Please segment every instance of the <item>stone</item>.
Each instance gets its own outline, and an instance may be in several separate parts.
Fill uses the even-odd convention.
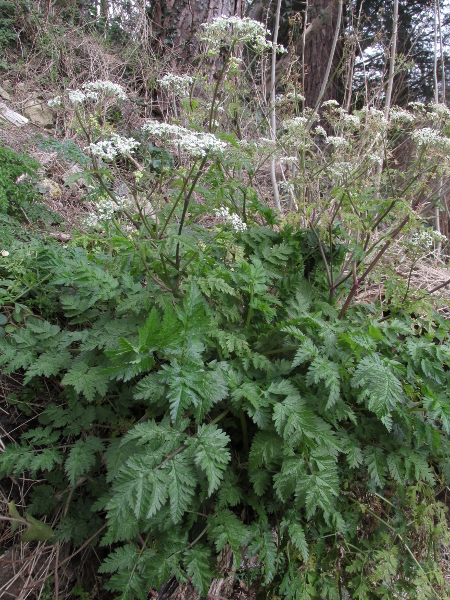
[[[39,193],[48,195],[50,199],[59,198],[62,194],[60,186],[57,183],[50,179],[46,178],[39,182],[36,186]]]
[[[12,110],[5,104],[0,102],[0,117],[3,117],[7,121],[12,124],[18,127],[21,127],[29,122],[27,118]]]
[[[24,113],[29,119],[33,124],[46,128],[52,127],[54,120],[54,114],[52,110],[47,106],[46,102],[35,97],[31,97],[25,104]]]
[[[74,175],[81,173],[83,173],[83,169],[77,165],[74,165],[66,171],[62,176],[62,180],[67,187],[73,191],[75,191],[82,187],[86,187],[86,181],[81,177],[75,180],[71,181],[70,178]]]
[[[2,98],[4,100],[9,101],[11,100],[11,96],[10,95],[5,89],[0,86],[0,98]]]

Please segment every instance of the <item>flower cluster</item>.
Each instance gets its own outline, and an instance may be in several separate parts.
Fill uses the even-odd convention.
[[[390,114],[390,120],[394,122],[408,123],[412,123],[415,119],[415,114],[396,106],[391,109]]]
[[[123,87],[120,85],[107,80],[99,80],[97,81],[83,84],[82,86],[86,93],[87,98],[90,98],[89,94],[98,94],[103,96],[114,97],[120,100],[126,100],[127,96]]]
[[[97,102],[100,97],[111,97],[116,98],[119,100],[125,100],[127,97],[124,89],[121,85],[108,81],[99,80],[97,81],[83,84],[82,89],[70,90],[67,95],[70,102],[74,105],[83,103],[89,101]],[[58,96],[48,101],[48,107],[62,107],[62,96]]]
[[[142,127],[143,131],[151,135],[164,139],[168,139],[173,144],[177,144],[193,156],[199,158],[205,158],[208,154],[221,153],[225,151],[227,144],[217,138],[212,134],[192,131],[180,126],[154,121],[149,121]]]
[[[446,105],[442,104],[436,104],[434,103],[429,105],[430,110],[431,112],[427,114],[433,121],[441,120],[448,121],[450,118],[450,111]]]
[[[100,222],[110,221],[114,217],[114,213],[118,212],[127,208],[130,206],[131,202],[127,197],[117,197],[114,202],[110,197],[105,195],[106,196],[101,196],[96,206],[96,212],[89,215],[85,221],[85,225],[88,227],[95,227]]]
[[[443,142],[444,138],[435,130],[426,126],[425,128],[418,129],[412,133],[412,139],[417,142],[418,146],[429,145],[437,145]]]
[[[89,151],[92,155],[105,160],[110,161],[114,160],[119,155],[128,156],[140,143],[132,138],[127,138],[120,136],[117,134],[113,134],[110,140],[101,140],[86,147],[85,150]]]
[[[216,209],[215,212],[216,217],[222,218],[226,222],[230,224],[236,232],[242,232],[246,230],[247,226],[237,214],[230,214],[228,207],[223,207],[223,205],[220,209]]]
[[[169,73],[161,79],[157,80],[161,87],[167,90],[172,92],[177,95],[186,95],[189,87],[193,82],[193,78],[187,75],[181,76]]]
[[[54,98],[49,100],[48,103],[47,103],[50,108],[57,107],[62,107],[62,97],[60,96],[58,96]]]
[[[245,43],[251,45],[255,51],[262,52],[273,49],[273,44],[266,39],[270,33],[263,24],[247,17],[243,18],[235,16],[228,17],[223,15],[214,19],[211,23],[204,23],[202,26],[203,30],[199,37],[200,40],[207,43],[211,54],[217,54],[222,46],[229,46],[233,43]],[[276,51],[280,53],[287,52],[281,45],[277,45]]]
[[[340,136],[327,136],[326,139],[327,143],[331,144],[334,148],[348,147],[348,142],[344,137]]]
[[[8,257],[10,253],[9,252],[9,251],[3,249],[0,251],[0,255],[3,257]]]
[[[330,107],[330,108],[334,107],[336,108],[340,106],[338,101],[334,100],[333,98],[322,103],[322,107]]]
[[[420,232],[415,232],[411,237],[411,244],[415,246],[423,246],[427,248],[431,248],[435,242],[442,243],[447,242],[447,238],[443,235],[438,232],[431,230],[425,230]]]
[[[69,101],[73,104],[76,104],[84,102],[87,98],[85,93],[80,90],[73,90],[68,93],[68,97]]]
[[[342,178],[346,175],[350,173],[353,167],[352,163],[343,161],[341,162],[336,162],[330,165],[328,169],[329,175],[338,179]]]

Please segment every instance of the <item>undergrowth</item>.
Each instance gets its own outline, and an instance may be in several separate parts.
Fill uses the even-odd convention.
[[[24,541],[66,542],[75,552],[91,544],[102,561],[99,570],[114,598],[144,598],[171,578],[192,583],[203,596],[219,572],[218,557],[222,550],[231,550],[238,577],[253,567],[253,576],[267,598],[447,598],[450,592],[437,557],[440,544],[448,543],[446,508],[436,497],[450,474],[449,324],[417,296],[414,312],[406,310],[409,287],[392,296],[388,314],[375,304],[355,304],[358,287],[382,265],[381,258],[401,233],[421,230],[419,209],[433,197],[432,185],[445,173],[449,111],[441,106],[394,112],[391,122],[371,107],[352,115],[328,102],[325,112],[327,133],[312,110],[291,105],[278,149],[272,140],[254,141],[264,119],[247,125],[253,139],[241,139],[247,108],[239,104],[238,88],[228,84],[239,74],[239,44],[249,44],[256,58],[271,50],[263,25],[237,19],[232,30],[221,18],[202,35],[211,57],[228,48],[218,80],[167,75],[158,82],[167,99],[167,122],[148,121],[134,138],[119,134],[124,87],[108,81],[95,81],[51,101],[85,145],[49,140],[46,145],[77,161],[84,170],[71,177],[85,179],[97,208],[65,247],[39,238],[14,239],[0,261],[1,357],[3,373],[20,379],[22,390],[7,400],[30,419],[29,428],[5,447],[0,463],[1,475],[33,481],[27,507],[9,506],[9,519]],[[263,204],[255,180],[261,166],[283,150],[286,164],[294,164],[285,185],[295,211],[284,217]],[[10,161],[4,177],[14,194],[32,191],[16,181],[34,165],[3,151]],[[404,165],[391,160],[398,140],[410,149]],[[59,579],[51,567],[47,577]]]

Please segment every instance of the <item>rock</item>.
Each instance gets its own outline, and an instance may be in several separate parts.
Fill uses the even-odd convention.
[[[60,186],[57,183],[50,179],[46,178],[39,182],[36,187],[39,193],[44,194],[48,194],[50,199],[59,198],[62,194]]]
[[[45,102],[35,97],[31,97],[25,104],[24,113],[29,119],[33,124],[40,126],[45,128],[53,126],[54,116],[53,111],[49,108]]]
[[[11,100],[11,96],[10,95],[5,89],[0,86],[0,98],[2,98],[4,100],[9,101]]]
[[[25,117],[8,108],[5,104],[0,102],[0,117],[3,117],[5,120],[18,127],[22,127],[24,125],[28,123],[28,119]]]
[[[57,152],[51,152],[35,151],[30,153],[31,158],[37,161],[42,167],[37,170],[38,175],[43,176],[49,170],[54,166],[57,160],[58,156]]]
[[[66,171],[62,176],[62,179],[65,185],[74,191],[82,187],[86,187],[86,182],[83,177],[75,178],[79,173],[83,173],[83,169],[76,165],[74,165]]]

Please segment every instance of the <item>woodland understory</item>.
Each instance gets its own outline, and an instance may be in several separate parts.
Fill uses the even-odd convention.
[[[0,0],[0,598],[24,600],[256,599],[450,599],[450,310],[449,227],[450,219],[450,110],[446,105],[448,2],[351,1],[187,2],[132,0]]]

